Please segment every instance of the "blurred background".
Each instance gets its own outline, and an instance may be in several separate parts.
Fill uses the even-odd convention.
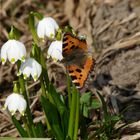
[[[105,97],[107,102],[113,109],[113,113],[123,113],[126,122],[133,121],[134,123],[130,128],[134,128],[133,135],[132,138],[126,130],[126,135],[128,135],[131,140],[139,138],[140,132],[140,71],[140,0],[23,0],[0,0],[0,48],[7,40],[9,31],[11,26],[14,25],[20,31],[21,35],[20,39],[25,45],[29,53],[31,48],[32,40],[31,34],[28,27],[28,16],[31,11],[41,12],[45,16],[50,16],[54,18],[58,23],[61,28],[69,24],[80,34],[83,34],[87,36],[87,40],[88,46],[93,47],[95,51],[93,55],[95,58],[97,63],[95,72],[96,80],[91,79],[89,90],[92,87],[100,90]],[[16,80],[16,67],[7,63],[3,67],[0,63],[0,106],[1,108],[6,97],[12,90],[12,86],[13,80]],[[0,110],[0,136],[18,136],[17,132],[13,126],[9,117],[4,111]],[[33,85],[30,87],[33,92],[37,92],[39,88],[36,83],[36,86]],[[39,112],[35,111],[34,115],[39,115],[43,112]],[[55,67],[63,67],[63,66],[55,64]],[[51,65],[50,67],[50,73],[53,71]],[[128,140],[124,135],[124,140]],[[62,75],[63,71],[64,70],[60,70]],[[56,77],[55,80],[59,81]],[[31,99],[34,101],[35,98]]]

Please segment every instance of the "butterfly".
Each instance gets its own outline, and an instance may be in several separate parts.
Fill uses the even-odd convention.
[[[78,89],[80,89],[84,87],[85,81],[86,81],[91,70],[94,66],[95,65],[95,61],[92,56],[91,52],[90,52],[85,39],[83,39],[76,37],[70,33],[65,33],[63,36],[63,40],[62,53],[64,58],[64,62],[66,65],[66,69],[67,69],[70,76],[72,80],[72,81]]]

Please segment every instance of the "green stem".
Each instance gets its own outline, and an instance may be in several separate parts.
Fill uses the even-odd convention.
[[[71,137],[69,138],[73,140],[74,127],[75,123],[75,114],[76,110],[75,106],[76,106],[77,95],[75,93],[75,89],[73,88],[72,94],[72,98],[70,112],[69,124],[68,131],[68,136]]]
[[[34,136],[32,127],[34,126],[32,117],[31,113],[30,106],[28,98],[26,89],[25,84],[25,82],[22,75],[20,75],[19,78],[19,83],[21,92],[24,97],[24,98],[26,101],[27,105],[26,110],[27,118],[23,117],[27,120],[26,121],[24,120],[25,125],[27,125],[29,129],[28,129],[30,132],[30,136],[34,137],[32,136]],[[19,60],[17,63],[18,70],[19,70],[21,63]]]
[[[24,125],[25,128],[27,132],[29,138],[30,137],[31,137],[30,131],[28,125],[27,120],[25,116],[22,117],[22,118]]]
[[[71,89],[70,78],[67,72],[67,87],[68,93],[68,97],[69,109],[71,106]]]
[[[35,25],[34,13],[32,11],[29,15],[29,27],[31,31],[33,39],[36,44],[38,44],[38,37],[36,32]]]
[[[30,131],[30,135],[33,136],[33,131],[32,127],[33,125],[33,121],[31,113],[30,106],[28,98],[26,91],[25,84],[23,77],[19,76],[19,80],[21,91],[27,103],[26,113],[27,115],[28,121],[27,119],[27,124],[25,125],[28,125]]]
[[[76,110],[75,123],[74,133],[74,137],[73,140],[77,140],[78,129],[79,125],[79,108],[80,104],[79,106],[80,97],[78,92],[75,93],[77,97],[76,104]]]
[[[43,80],[43,74],[41,74],[40,79],[41,88],[43,96],[46,96],[46,91],[45,86]]]

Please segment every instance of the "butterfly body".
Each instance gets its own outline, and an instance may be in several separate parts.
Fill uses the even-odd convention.
[[[91,70],[93,66],[95,61],[92,57],[92,55],[93,54],[89,53],[89,50],[87,46],[86,40],[80,39],[76,37],[75,37],[69,33],[65,33],[63,39],[63,50],[64,62],[71,78],[73,83],[75,84],[77,88],[83,88],[85,82],[88,76],[88,75]]]

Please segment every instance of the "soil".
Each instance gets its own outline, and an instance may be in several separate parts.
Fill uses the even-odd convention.
[[[15,26],[20,30],[22,36],[20,41],[24,42],[27,47],[28,53],[30,51],[32,40],[27,24],[28,15],[31,10],[43,13],[45,17],[46,16],[51,16],[55,18],[59,24],[63,27],[69,23],[79,34],[84,34],[87,36],[87,40],[89,47],[92,47],[94,52],[93,55],[96,60],[96,64],[95,71],[96,80],[91,79],[88,89],[93,88],[98,89],[105,97],[108,103],[111,104],[115,114],[119,114],[122,113],[124,116],[125,122],[135,122],[130,125],[128,125],[127,129],[122,130],[122,140],[136,140],[140,139],[140,77],[140,7],[140,0],[93,0],[57,0],[59,1],[53,0],[44,1],[42,0],[34,0],[36,1],[28,0],[23,1],[17,0],[7,0],[1,1],[0,18],[0,47],[7,39],[11,24]],[[9,64],[4,65],[3,67],[0,63],[0,107],[2,107],[4,100],[8,94],[12,91],[12,81],[16,79],[16,67]],[[0,110],[0,136],[19,136],[12,124],[10,119],[5,111]],[[64,67],[59,64],[55,64],[51,63],[48,65],[50,74],[53,70],[53,74],[49,77],[53,81],[60,91],[63,91],[65,88],[65,83],[60,83],[58,79],[64,77],[65,71]],[[57,66],[60,72],[58,74],[54,69],[54,65]],[[32,91],[38,91],[38,88],[33,89],[34,85],[31,87]],[[131,135],[130,131],[134,133]]]

